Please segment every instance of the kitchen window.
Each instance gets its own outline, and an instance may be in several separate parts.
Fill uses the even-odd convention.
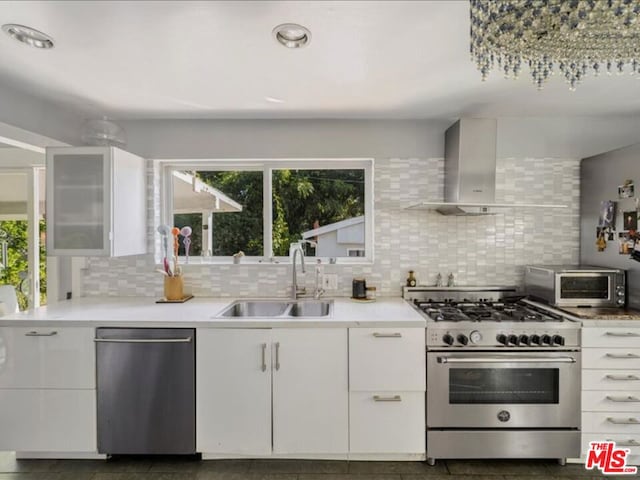
[[[327,263],[368,263],[372,261],[373,215],[373,160],[291,160],[210,161],[166,162],[163,169],[164,187],[164,222],[171,226],[192,228],[189,256],[192,263],[231,263],[233,257],[239,263],[287,263],[291,243],[301,242],[306,255],[322,259]],[[180,242],[179,256],[185,256],[184,242]]]

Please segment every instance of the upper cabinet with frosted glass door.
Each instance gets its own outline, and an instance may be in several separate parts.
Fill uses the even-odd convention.
[[[47,149],[47,202],[46,206],[47,240],[47,254],[55,256],[122,256],[146,253],[146,183],[144,159],[114,147],[57,147]]]

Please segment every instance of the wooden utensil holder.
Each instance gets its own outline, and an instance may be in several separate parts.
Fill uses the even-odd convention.
[[[164,295],[165,299],[170,300],[181,300],[184,296],[184,286],[183,275],[177,276],[164,276]]]

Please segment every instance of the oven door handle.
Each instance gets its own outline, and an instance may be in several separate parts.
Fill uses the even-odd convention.
[[[440,356],[436,358],[438,363],[507,363],[576,363],[576,358],[568,356],[564,357],[514,357],[510,358],[500,357],[446,357]]]

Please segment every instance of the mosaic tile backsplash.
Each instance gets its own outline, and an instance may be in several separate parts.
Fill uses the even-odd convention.
[[[365,277],[368,285],[376,286],[379,296],[399,296],[409,270],[414,270],[419,284],[434,285],[438,272],[445,278],[452,272],[458,285],[521,285],[524,264],[541,264],[577,263],[579,258],[579,159],[497,159],[496,202],[567,204],[568,209],[510,209],[496,215],[480,216],[443,216],[434,211],[420,210],[404,210],[406,206],[428,200],[443,200],[444,159],[376,159],[374,169],[374,256],[374,263],[367,265],[324,265],[325,272],[338,274],[338,290],[326,292],[326,296],[350,296],[352,277]],[[236,297],[287,296],[291,270],[287,264],[231,264],[227,265],[188,265],[184,267],[186,290],[197,296]],[[83,296],[162,296],[162,276],[155,272],[154,254],[141,256],[114,258],[89,257],[83,276]],[[150,160],[148,169],[149,223],[148,227],[150,251],[158,251],[160,245],[154,230],[160,221],[160,186],[159,169]],[[307,268],[307,275],[299,275],[300,283],[312,291],[314,284],[314,268]]]

